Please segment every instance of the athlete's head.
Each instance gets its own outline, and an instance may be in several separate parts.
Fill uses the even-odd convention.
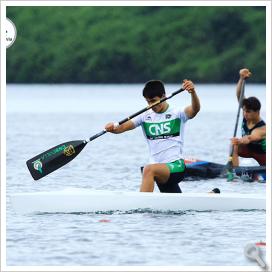
[[[242,105],[244,109],[253,111],[255,112],[260,111],[261,107],[261,104],[259,100],[255,97],[251,97],[243,99],[243,101]]]
[[[259,113],[261,108],[261,104],[259,100],[255,97],[251,97],[243,99],[242,105],[243,109],[244,118],[247,120],[254,119],[259,116]]]
[[[143,91],[143,95],[145,98],[148,104],[151,105],[155,103],[165,96],[165,90],[163,82],[159,80],[151,80],[146,83],[144,88]],[[161,103],[153,107],[152,108],[153,111],[157,113],[164,112],[167,107],[166,101]]]
[[[165,94],[165,90],[163,82],[159,80],[149,80],[145,85],[145,86],[143,90],[143,96],[147,99],[151,99],[155,97],[160,97],[160,98],[164,96]]]

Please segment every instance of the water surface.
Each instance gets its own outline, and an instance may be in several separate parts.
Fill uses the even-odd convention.
[[[8,85],[7,90],[7,250],[7,264],[13,266],[53,265],[88,266],[129,265],[160,266],[215,265],[220,266],[253,265],[243,254],[243,248],[248,242],[265,241],[265,211],[204,212],[166,213],[147,212],[139,213],[85,214],[55,214],[17,215],[9,204],[9,194],[19,192],[62,190],[66,188],[86,188],[112,190],[139,191],[141,176],[140,167],[148,162],[147,147],[140,128],[120,135],[107,134],[88,144],[79,156],[67,165],[37,182],[32,179],[25,164],[26,160],[55,145],[67,141],[87,138],[103,129],[107,122],[120,120],[146,106],[141,94],[142,85]],[[196,118],[186,123],[184,156],[197,158],[220,163],[226,163],[229,150],[229,140],[232,136],[237,112],[237,101],[235,97],[235,85],[198,85],[197,89],[201,102],[201,111]],[[181,187],[184,192],[206,192],[217,186],[224,192],[232,192],[265,194],[265,184],[255,183],[229,183],[222,179],[215,179],[207,181],[198,181],[182,182]],[[246,87],[246,95],[257,95],[263,104],[262,115],[265,120],[265,85],[248,85]],[[190,103],[190,96],[185,92],[168,101],[174,105],[183,108]],[[178,85],[167,85],[168,94],[178,89]],[[250,160],[243,163],[256,163]]]

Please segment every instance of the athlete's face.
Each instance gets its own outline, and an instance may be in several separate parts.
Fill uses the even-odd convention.
[[[152,108],[153,111],[157,113],[159,113],[163,111],[164,111],[165,106],[164,102],[162,103],[161,103],[153,107]],[[146,98],[146,100],[149,106],[155,103],[164,97],[165,96],[161,97],[157,96],[153,98]]]
[[[259,111],[255,111],[246,109],[246,107],[243,107],[243,114],[244,118],[248,121],[255,120],[259,115]]]

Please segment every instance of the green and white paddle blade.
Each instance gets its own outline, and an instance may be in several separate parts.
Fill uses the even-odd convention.
[[[66,164],[72,160],[80,153],[87,143],[86,141],[80,140],[72,141],[63,143],[52,148],[34,157],[26,162],[28,168],[35,181],[41,178],[58,169]]]

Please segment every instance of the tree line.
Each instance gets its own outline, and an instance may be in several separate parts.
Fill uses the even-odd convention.
[[[7,50],[7,83],[133,83],[144,82],[150,79],[160,79],[166,82],[178,83],[184,78],[189,78],[202,83],[225,83],[237,81],[239,68],[248,67],[254,72],[251,82],[265,82],[266,41],[265,37],[266,29],[265,7],[139,7],[47,7],[7,7],[7,17],[13,21],[17,29],[17,38],[14,44]]]

